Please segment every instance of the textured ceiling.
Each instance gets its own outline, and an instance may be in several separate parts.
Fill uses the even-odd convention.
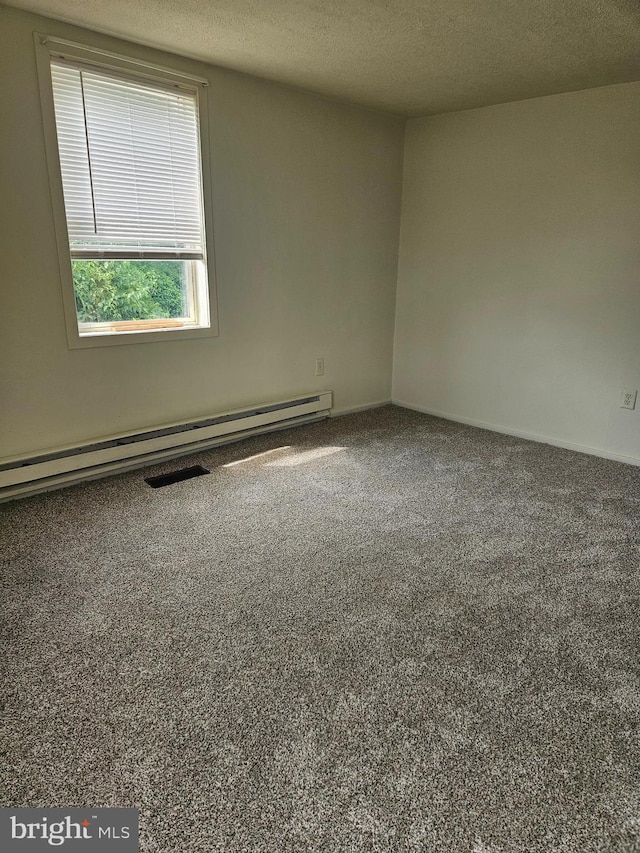
[[[11,0],[10,5],[329,96],[407,115],[431,114],[640,79],[640,0],[106,0]]]

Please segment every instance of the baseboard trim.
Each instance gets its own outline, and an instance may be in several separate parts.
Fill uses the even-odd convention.
[[[419,406],[394,398],[391,403],[400,407],[459,423],[525,439],[532,441],[551,445],[581,453],[636,466],[640,466],[640,458],[615,453],[604,449],[600,449],[565,441],[548,436],[514,429],[500,425],[447,413],[426,407]]]
[[[339,417],[382,407],[386,405],[390,405],[393,401],[389,399],[379,401],[359,406],[340,409],[336,409],[334,408],[330,410],[330,418]]]

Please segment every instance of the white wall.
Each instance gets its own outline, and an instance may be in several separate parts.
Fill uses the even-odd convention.
[[[334,389],[337,411],[390,399],[394,308],[404,123],[398,119],[297,92],[260,80],[126,43],[0,6],[0,457],[12,456],[317,389]],[[71,350],[67,348],[47,172],[32,31],[36,30],[121,52],[209,78],[217,274],[220,337]],[[314,358],[325,357],[326,376],[314,377]]]
[[[640,409],[630,412],[619,409],[622,387],[640,388],[640,83],[631,83],[411,121],[407,125],[394,365],[393,398],[399,403],[461,420],[640,460]]]

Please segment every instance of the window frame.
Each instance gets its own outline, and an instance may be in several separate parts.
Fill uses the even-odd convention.
[[[208,105],[209,80],[122,55],[41,33],[34,32],[44,136],[68,347],[70,349],[217,336],[218,330],[213,223],[213,209],[209,138]],[[167,319],[165,327],[158,330],[158,319],[125,321],[109,324],[116,331],[106,331],[98,324],[81,335],[76,309],[76,303],[57,134],[50,59],[60,56],[107,70],[113,70],[137,80],[175,85],[196,93],[199,128],[200,158],[204,215],[205,260],[207,275],[208,313],[205,306],[195,306],[208,320],[208,325],[186,326]]]

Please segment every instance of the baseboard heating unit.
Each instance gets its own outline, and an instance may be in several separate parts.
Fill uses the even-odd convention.
[[[198,420],[157,426],[138,432],[109,437],[78,446],[54,449],[36,455],[0,460],[0,501],[23,495],[49,490],[86,479],[90,479],[184,455],[259,434],[313,422],[328,417],[332,406],[332,392],[322,392],[287,400],[262,404],[243,409],[219,413]]]

